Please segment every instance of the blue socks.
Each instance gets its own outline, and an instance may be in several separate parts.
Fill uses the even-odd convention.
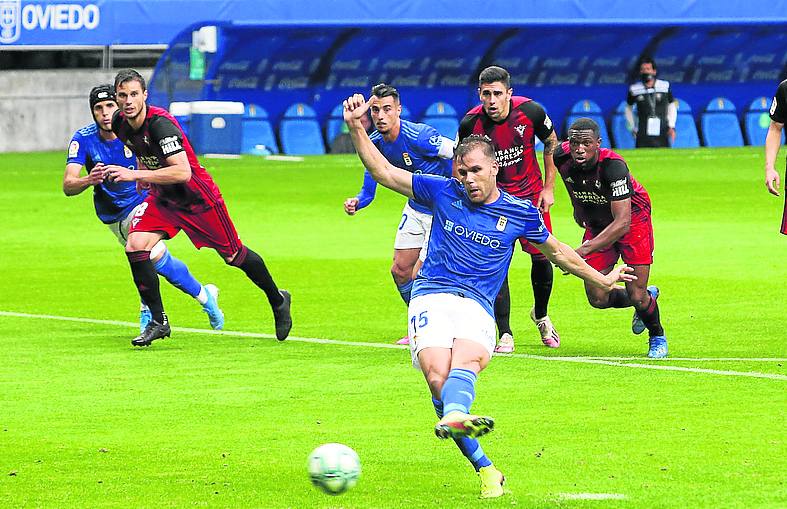
[[[464,369],[454,368],[450,370],[449,375],[443,386],[441,394],[441,400],[444,406],[444,414],[454,411],[458,411],[468,413],[475,397],[475,384],[477,377],[474,372]]]
[[[411,280],[406,283],[402,285],[397,285],[397,288],[405,304],[409,305],[413,283],[413,281]]]
[[[492,463],[485,454],[479,443],[476,439],[465,437],[460,438],[455,438],[454,441],[462,453],[470,462],[477,472],[481,468],[491,465]],[[443,418],[443,403],[433,398],[432,401],[438,418]]]
[[[157,263],[155,263],[155,268],[157,272],[168,280],[172,285],[194,298],[198,296],[203,286],[197,281],[183,262],[171,256],[168,249]]]

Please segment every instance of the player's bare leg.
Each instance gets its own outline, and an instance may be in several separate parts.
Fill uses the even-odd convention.
[[[625,289],[621,287],[617,288],[611,292],[607,293],[602,290],[585,285],[586,294],[589,302],[593,307],[601,309],[613,307],[618,308],[633,306],[635,310],[635,316],[643,322],[644,326],[649,332],[649,349],[648,356],[652,358],[662,358],[667,356],[667,342],[660,321],[660,315],[657,301],[658,289],[652,286],[648,288],[648,281],[650,269],[650,265],[632,265],[633,273],[638,279],[626,283]],[[605,274],[609,273],[612,267],[600,271]]]

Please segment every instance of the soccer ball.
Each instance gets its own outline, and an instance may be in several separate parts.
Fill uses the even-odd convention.
[[[311,453],[308,460],[308,470],[312,483],[324,492],[331,495],[338,495],[355,486],[361,471],[361,467],[359,458],[355,451],[346,445],[335,443],[329,443],[320,446]]]

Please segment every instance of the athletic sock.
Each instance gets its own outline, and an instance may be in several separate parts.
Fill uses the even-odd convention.
[[[441,393],[441,400],[444,405],[444,411],[446,414],[454,411],[459,411],[464,413],[468,413],[475,396],[475,384],[477,377],[475,373],[469,370],[460,368],[452,368],[443,386]]]
[[[412,279],[406,283],[401,285],[397,284],[397,288],[400,294],[402,299],[405,303],[405,304],[409,305],[410,300],[411,296],[411,292],[413,284]]]
[[[470,462],[476,471],[484,467],[491,465],[492,463],[485,454],[480,444],[477,439],[466,437],[460,437],[453,440],[462,453]],[[432,402],[437,416],[440,420],[443,416],[443,405],[441,401],[432,398]]]
[[[537,256],[531,258],[532,262],[531,269],[531,282],[533,290],[534,300],[534,313],[537,320],[548,315],[548,306],[553,284],[553,268],[551,263],[548,259]]]
[[[649,332],[649,337],[660,336],[664,336],[664,331],[660,321],[660,314],[657,302],[658,301],[649,295],[649,301],[644,309],[637,309],[637,312],[640,318],[647,328]]]
[[[153,264],[150,259],[150,251],[135,251],[126,253],[128,258],[134,282],[138,290],[141,300],[149,307],[153,319],[159,323],[163,323],[165,319],[163,306],[159,288],[159,281]]]
[[[255,252],[244,245],[230,264],[240,268],[254,284],[264,291],[272,308],[277,309],[283,302],[283,298],[277,287],[262,258]]]
[[[202,287],[201,283],[195,279],[184,262],[170,255],[168,249],[159,260],[155,263],[155,270],[174,286],[180,290],[194,298],[198,296]]]
[[[204,306],[207,303],[208,299],[208,294],[204,286],[202,286],[199,293],[198,294],[195,298],[200,304]]]
[[[623,288],[616,288],[609,293],[608,301],[609,307],[616,308],[624,308],[629,307],[633,305],[633,303],[629,296],[627,291]]]
[[[510,310],[511,308],[510,293],[508,282],[508,277],[506,276],[503,281],[501,288],[494,302],[494,307],[495,321],[497,326],[499,337],[506,333],[512,334],[510,324]]]

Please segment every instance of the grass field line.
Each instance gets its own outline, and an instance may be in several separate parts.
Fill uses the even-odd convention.
[[[638,357],[603,357],[591,356],[581,357],[547,356],[517,353],[501,355],[501,356],[534,360],[580,363],[632,368],[709,374],[716,375],[761,378],[787,381],[787,375],[755,372],[722,370],[667,365],[661,364],[664,360],[650,362],[646,364],[632,361],[642,361],[647,359]],[[40,314],[0,311],[0,316],[62,321],[138,328],[140,324],[133,322]],[[394,344],[297,337],[289,336],[287,342],[299,342],[402,350],[408,347]],[[276,337],[271,334],[236,331],[221,331],[182,327],[172,327],[173,331],[190,333],[240,337],[271,339]],[[779,358],[739,358],[669,358],[668,361],[717,361],[740,362],[746,361],[769,362],[785,362],[787,359]]]

